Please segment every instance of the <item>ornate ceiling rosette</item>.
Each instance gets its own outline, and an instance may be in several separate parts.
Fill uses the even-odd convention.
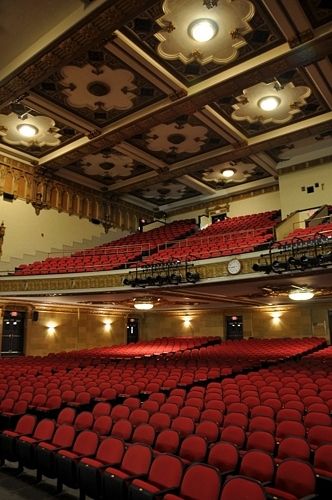
[[[249,23],[255,13],[254,5],[249,0],[219,0],[218,5],[208,11],[201,0],[165,0],[163,4],[164,15],[156,20],[161,29],[155,35],[159,42],[157,49],[158,55],[167,60],[179,60],[184,64],[188,64],[195,60],[201,65],[205,65],[209,63],[226,64],[237,58],[238,50],[247,43],[244,36],[253,31]],[[215,30],[214,34],[211,39],[202,42],[196,41],[192,34],[192,29],[196,20],[206,20],[211,23]]]
[[[156,204],[161,205],[187,198],[199,194],[198,192],[191,188],[175,180],[155,184],[152,186],[145,189],[140,189],[131,194],[133,194],[149,201]]]
[[[23,118],[19,117],[16,113],[12,112],[9,114],[0,114],[0,135],[5,143],[11,145],[29,147],[35,146],[39,147],[50,146],[56,146],[60,145],[61,134],[58,133],[59,129],[53,119],[49,117],[41,115],[34,115],[30,113],[25,114]],[[33,135],[29,136],[22,135],[22,126],[30,127]]]
[[[119,153],[112,153],[106,154],[101,152],[95,155],[91,154],[85,157],[81,162],[81,166],[87,175],[97,175],[106,176],[114,178],[126,178],[130,176],[134,168],[134,161],[133,159]]]
[[[237,161],[230,161],[197,171],[193,176],[216,190],[258,180],[269,176],[269,173],[255,163],[244,159]]]
[[[283,124],[292,120],[293,116],[300,112],[301,108],[307,104],[306,99],[310,97],[311,93],[311,88],[304,86],[296,86],[291,82],[287,83],[286,85],[282,86],[276,82],[266,83],[262,82],[244,90],[242,94],[236,98],[238,102],[232,106],[234,110],[232,114],[232,118],[237,121],[246,121],[250,123],[260,122],[264,124],[272,123]],[[272,109],[265,109],[263,101],[268,99],[276,106]]]
[[[201,147],[206,143],[208,130],[205,126],[194,126],[188,123],[181,125],[175,122],[170,124],[161,124],[154,127],[150,130],[147,136],[147,148],[152,151],[175,152],[179,154],[184,153],[195,153],[200,151]]]
[[[105,65],[101,66],[98,70],[89,63],[82,67],[74,66],[64,66],[61,71],[64,78],[59,82],[63,87],[62,92],[67,96],[66,98],[69,105],[78,108],[87,108],[94,110],[101,108],[107,111],[114,109],[125,110],[133,107],[133,101],[136,96],[134,92],[137,88],[134,82],[134,74],[125,69],[112,69]]]

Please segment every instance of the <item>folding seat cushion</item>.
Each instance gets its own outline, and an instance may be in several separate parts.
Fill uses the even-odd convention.
[[[314,468],[316,476],[319,498],[327,499],[332,497],[332,444],[326,444],[321,446],[315,451],[314,460]]]
[[[99,439],[102,439],[110,434],[112,427],[113,423],[111,417],[108,415],[101,415],[95,419],[92,429],[92,431],[96,433],[98,435]]]
[[[250,420],[249,427],[249,432],[253,432],[258,430],[262,431],[269,432],[274,435],[275,429],[275,421],[272,419],[268,417],[256,416],[258,417],[254,417]]]
[[[189,418],[195,422],[196,422],[200,419],[201,415],[201,413],[199,409],[195,407],[189,406],[185,406],[180,410],[179,415],[180,416]]]
[[[92,411],[92,414],[95,419],[99,417],[99,416],[108,415],[106,416],[110,415],[111,411],[111,404],[107,402],[98,402],[94,407]]]
[[[248,406],[243,403],[231,403],[227,408],[227,413],[241,413],[247,416],[248,416],[249,410]]]
[[[191,435],[186,437],[181,443],[178,455],[186,465],[193,462],[203,462],[205,458],[207,451],[207,442],[203,437],[195,435]]]
[[[302,421],[302,414],[298,411],[294,409],[282,409],[277,412],[276,417],[276,422],[279,423],[286,420],[291,421],[303,422]]]
[[[16,445],[17,439],[21,436],[30,436],[33,432],[37,422],[37,417],[33,415],[26,414],[21,417],[18,421],[14,430],[4,430],[0,435],[0,462],[6,459],[13,462],[17,460]]]
[[[296,459],[286,459],[278,466],[273,486],[269,486],[265,488],[267,495],[275,497],[290,500],[296,500],[314,494],[316,486],[315,474],[313,468],[309,463]]]
[[[42,480],[42,475],[52,478],[56,477],[55,455],[58,450],[70,448],[73,444],[76,433],[74,427],[70,425],[64,424],[57,428],[51,442],[39,442],[35,449],[36,458],[37,476],[38,481]]]
[[[97,434],[89,430],[84,430],[78,434],[72,447],[68,450],[62,449],[55,455],[57,475],[57,490],[62,491],[62,483],[73,488],[77,488],[77,465],[78,461],[85,457],[95,456],[98,444],[98,438]]]
[[[218,425],[221,426],[221,425],[223,421],[223,414],[221,411],[214,409],[206,409],[201,412],[200,420],[201,422],[205,420],[214,422]]]
[[[166,399],[166,395],[164,393],[158,392],[153,392],[149,397],[148,399],[154,401],[158,402],[160,404],[158,405],[162,405],[165,401]]]
[[[308,444],[305,439],[297,437],[289,437],[282,440],[278,448],[278,453],[275,459],[275,463],[278,464],[282,461],[287,458],[297,458],[305,461],[309,461],[310,457],[310,448]]]
[[[178,450],[180,443],[180,438],[178,432],[170,429],[163,429],[157,436],[154,447],[155,452],[162,453],[171,453],[176,454]]]
[[[112,436],[117,437],[124,440],[125,441],[129,441],[131,437],[133,431],[133,427],[130,421],[126,419],[123,419],[116,421],[113,426],[111,433]]]
[[[171,425],[171,419],[169,415],[161,412],[156,412],[150,416],[149,423],[151,425],[154,427],[156,432],[160,432],[165,429],[169,429]]]
[[[179,416],[180,417],[177,417],[172,421],[171,428],[172,429],[179,433],[181,439],[182,439],[187,436],[193,434],[195,430],[195,426],[193,420],[187,417],[183,417]]]
[[[136,442],[146,444],[150,446],[153,446],[155,440],[155,436],[156,436],[155,430],[150,424],[144,423],[139,425],[138,425],[135,429],[132,436],[131,442],[134,443]]]
[[[239,473],[241,475],[253,478],[259,481],[264,483],[268,483],[272,481],[274,474],[274,464],[273,459],[270,454],[262,450],[249,450],[243,455],[240,466]]]
[[[332,423],[332,420],[330,416],[324,413],[315,412],[311,412],[306,415],[305,416],[303,420],[304,425],[307,430],[316,425],[325,426],[331,427]]]
[[[240,449],[243,448],[246,439],[246,435],[244,430],[239,427],[235,426],[228,426],[222,430],[220,437],[220,440],[232,443]]]
[[[275,412],[274,411],[270,406],[260,405],[253,407],[250,412],[251,418],[253,418],[257,416],[262,416],[274,419]]]
[[[223,413],[225,412],[226,406],[224,402],[225,401],[220,400],[212,399],[208,401],[206,399],[205,402],[205,409],[216,409],[222,412]]]
[[[129,487],[129,498],[133,500],[144,500],[153,499],[178,488],[180,485],[183,473],[183,464],[179,458],[168,454],[163,454],[158,456],[153,460],[147,480],[135,479],[133,481]]]
[[[204,437],[204,438],[208,443],[212,443],[217,441],[219,437],[219,427],[216,423],[211,421],[206,420],[204,421],[199,423],[196,427],[195,434]]]
[[[75,419],[74,424],[75,429],[77,432],[85,430],[88,430],[92,428],[94,420],[92,413],[87,411],[82,411],[84,412],[79,413]]]
[[[150,415],[148,411],[143,409],[134,409],[129,416],[128,419],[135,428],[139,425],[143,423],[147,423],[149,421]]]
[[[287,437],[297,437],[304,438],[305,436],[305,428],[303,424],[299,422],[289,421],[284,421],[279,424],[278,425],[276,429],[276,439],[277,443],[279,443],[284,439]]]
[[[117,405],[113,407],[111,411],[111,417],[113,421],[114,422],[115,422],[121,419],[128,419],[129,415],[130,415],[130,411],[129,407],[122,405]]]
[[[219,442],[212,445],[209,451],[208,456],[207,463],[215,467],[219,470],[222,475],[226,475],[234,472],[237,468],[238,463],[239,459],[239,454],[238,450],[235,445],[227,442]]]
[[[240,427],[245,430],[247,429],[248,423],[248,417],[245,415],[241,413],[227,413],[227,414],[224,419],[223,426],[225,428],[231,425]]]
[[[246,477],[238,476],[234,476],[227,479],[222,489],[220,500],[262,500],[266,500],[266,495],[264,489],[261,484],[253,479]]]
[[[153,456],[151,448],[143,444],[137,443],[130,445],[125,453],[121,464],[118,468],[112,467],[108,467],[105,471],[103,478],[102,492],[103,498],[115,498],[120,500],[127,498],[127,492],[128,484],[131,480],[146,476],[150,468]]]
[[[114,437],[108,437],[100,443],[96,455],[92,458],[82,458],[78,464],[78,480],[81,496],[88,495],[94,498],[100,498],[101,494],[101,484],[102,478],[101,474],[103,470],[110,466],[116,467],[120,465],[125,452],[125,445],[123,441]]]
[[[130,409],[130,411],[140,408],[141,403],[139,398],[133,397],[129,397],[124,400],[122,404]]]
[[[32,469],[36,469],[36,459],[35,450],[38,443],[51,441],[55,430],[55,422],[50,419],[42,419],[37,425],[32,436],[22,436],[18,438],[16,445],[16,450],[20,468],[25,467]]]
[[[270,433],[265,431],[254,431],[248,435],[247,440],[246,449],[248,450],[255,449],[262,450],[268,453],[273,454],[276,445],[274,436]]]
[[[181,484],[179,494],[168,493],[164,496],[164,500],[180,500],[184,499],[189,500],[218,500],[219,498],[221,483],[221,477],[217,469],[211,466],[203,464],[192,464],[185,472]]]

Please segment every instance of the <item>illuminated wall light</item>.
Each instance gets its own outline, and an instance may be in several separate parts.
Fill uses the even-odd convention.
[[[107,319],[106,318],[103,322],[104,326],[104,329],[105,333],[109,333],[110,332],[112,328],[112,324],[111,320]]]
[[[56,332],[56,325],[52,323],[49,323],[47,326],[47,335],[52,336],[54,336]]]
[[[281,311],[274,311],[271,313],[271,317],[274,319],[280,319],[281,315],[282,315]]]
[[[191,325],[191,318],[189,316],[185,316],[183,321],[185,322],[183,324],[185,328],[189,328]]]

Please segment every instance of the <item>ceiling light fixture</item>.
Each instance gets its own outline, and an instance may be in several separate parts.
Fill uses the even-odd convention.
[[[206,42],[214,38],[218,30],[218,26],[216,22],[210,19],[197,19],[190,24],[188,30],[189,35],[196,41],[201,43]]]
[[[312,290],[308,289],[298,289],[290,292],[289,292],[288,296],[291,300],[298,301],[304,301],[312,299],[314,297],[314,293]]]
[[[21,135],[28,138],[33,137],[38,133],[38,131],[37,127],[34,126],[29,124],[22,124],[18,126],[17,125],[17,129]]]
[[[223,177],[227,178],[231,178],[230,177],[234,176],[235,172],[235,170],[231,169],[225,169],[222,173]]]
[[[261,98],[258,102],[258,106],[264,111],[271,111],[275,110],[279,106],[281,102],[280,98],[279,98],[275,96],[268,96]]]
[[[141,299],[134,299],[134,308],[140,310],[149,310],[153,308],[154,306],[153,300],[149,298],[143,298]]]

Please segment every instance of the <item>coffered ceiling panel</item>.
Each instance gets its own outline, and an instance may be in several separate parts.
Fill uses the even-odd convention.
[[[121,31],[155,58],[178,78],[188,85],[192,85],[209,77],[226,68],[248,59],[276,46],[284,41],[281,33],[273,20],[268,14],[261,2],[252,2],[245,0],[220,0],[216,6],[208,10],[201,0],[168,0],[148,9],[124,26]],[[191,35],[191,29],[196,19],[212,19],[218,26],[216,35],[202,47]]]
[[[37,26],[36,9],[21,0],[17,2],[6,2],[0,23],[2,51],[9,45],[4,68],[0,68],[0,161],[16,159],[60,180],[105,193],[106,203],[110,195],[120,203],[132,203],[147,208],[166,207],[168,213],[232,195],[276,185],[284,167],[304,168],[307,156],[318,161],[329,156],[332,146],[332,3],[324,0],[102,0],[61,2],[56,16],[51,19],[52,2],[37,1],[42,26]],[[13,35],[22,25],[22,20],[36,32],[30,36],[22,29],[21,54]],[[22,17],[15,23],[18,9]]]
[[[105,47],[98,48],[92,47],[89,51],[84,53],[70,64],[63,66],[35,87],[32,91],[45,98],[101,127],[111,123],[121,117],[138,110],[147,105],[160,99],[165,96],[159,89],[122,61],[117,58]]]

